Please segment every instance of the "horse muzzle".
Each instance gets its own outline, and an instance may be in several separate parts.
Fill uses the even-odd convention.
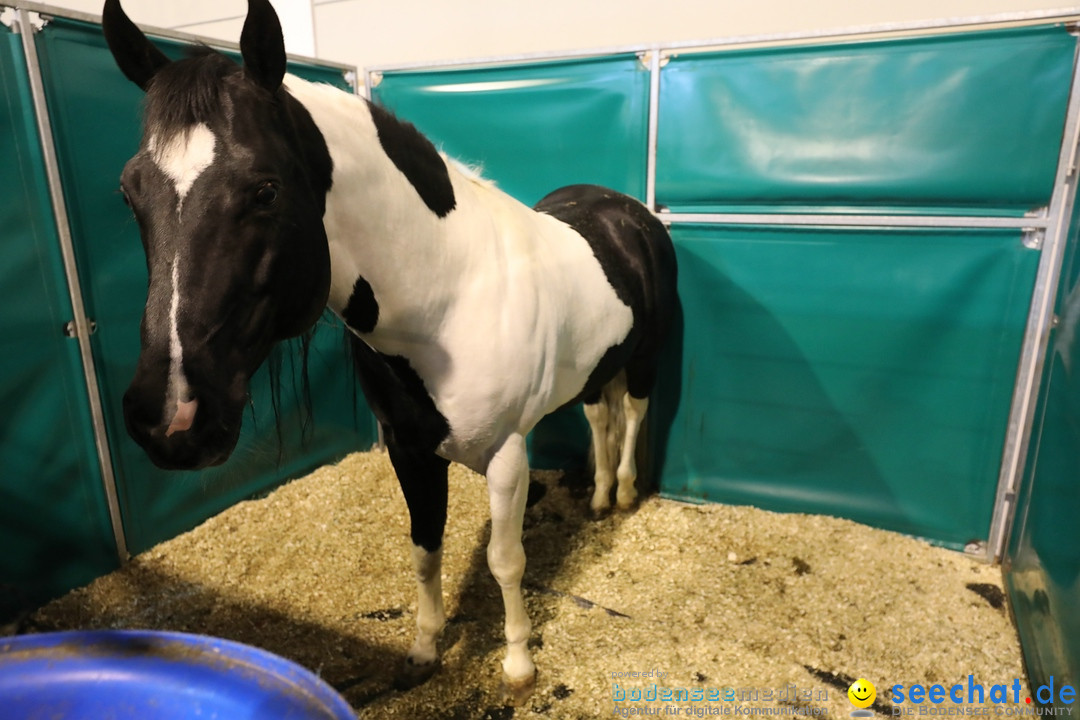
[[[242,402],[235,409],[228,408],[208,397],[200,398],[197,393],[188,399],[176,400],[170,408],[160,393],[147,392],[135,379],[124,395],[123,406],[126,427],[129,435],[143,449],[154,464],[163,469],[174,470],[196,470],[222,464],[229,458],[237,443],[242,419]]]

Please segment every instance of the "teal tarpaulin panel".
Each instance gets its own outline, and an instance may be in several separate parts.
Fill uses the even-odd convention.
[[[754,503],[768,508],[836,514],[958,546],[987,535],[1016,365],[1039,253],[1023,248],[1018,231],[796,230],[682,226],[675,229],[684,315],[672,355],[654,398],[651,443],[664,493],[684,498]],[[656,200],[673,211],[1018,215],[1048,203],[1053,185],[1076,43],[1062,27],[1044,27],[838,44],[674,55],[661,70]],[[590,74],[593,61],[386,74],[374,95],[436,139],[450,153],[484,165],[486,175],[528,203],[556,184],[570,182],[582,164],[608,166],[608,154],[624,147],[631,165],[644,162],[646,72],[629,56],[623,69],[633,82],[614,82],[602,72],[585,84],[626,87],[619,105],[635,112],[590,114],[579,95],[542,94],[565,66]],[[578,460],[588,433],[579,415],[564,414],[556,426],[542,424],[533,437],[533,463],[568,467]],[[635,123],[613,150],[604,144],[627,118]],[[618,178],[589,180],[637,193]]]
[[[676,211],[874,211],[976,214],[1020,214],[1049,203],[1063,127],[1076,41],[1063,27],[1042,28],[887,40],[831,45],[674,56],[662,72],[658,145],[657,202]]]
[[[664,453],[661,490],[671,497],[752,504],[780,511],[814,512],[847,517],[870,525],[934,539],[955,547],[987,536],[1012,391],[1038,254],[1022,246],[1020,231],[811,229],[703,226],[673,227],[678,255],[684,330],[681,361],[664,369],[669,384],[676,374],[681,391]]]
[[[64,336],[63,326],[73,318],[57,239],[20,39],[0,26],[0,189],[0,246],[3,258],[0,268],[0,405],[4,408],[0,428],[0,586],[0,624],[25,609],[113,569],[118,561],[104,496],[77,342]]]
[[[502,189],[530,206],[557,187],[578,183],[599,184],[642,198],[645,190],[649,74],[634,54],[591,59],[474,69],[387,73],[373,91],[373,98],[419,128],[451,157],[479,168],[486,177],[496,180]]]
[[[314,409],[311,437],[303,448],[299,438],[303,415],[290,389],[297,386],[289,358],[297,352],[285,350],[281,445],[276,434],[266,367],[252,381],[253,407],[234,457],[221,467],[199,473],[176,473],[157,470],[125,432],[120,399],[133,374],[139,348],[139,324],[147,287],[145,262],[136,225],[118,193],[120,171],[139,145],[141,92],[118,72],[97,25],[59,19],[49,23],[37,38],[88,313],[99,326],[93,340],[128,543],[135,553],[193,526],[231,504],[350,451],[369,448],[377,438],[372,417],[353,401],[358,396],[339,323],[325,319],[313,343],[310,372]],[[310,79],[345,86],[341,71],[308,66],[290,66],[290,70]],[[163,40],[162,49],[175,57],[183,52],[182,44]]]
[[[1073,216],[1055,313],[1060,321],[1052,332],[1023,484],[1018,496],[1012,536],[1003,571],[1032,687],[1048,684],[1052,675],[1057,687],[1080,684],[1080,531],[1077,519],[1080,514],[1080,204]],[[1080,702],[1071,703],[1075,715]]]

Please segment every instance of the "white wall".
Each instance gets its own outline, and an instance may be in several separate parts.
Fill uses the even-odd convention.
[[[159,0],[121,0],[125,10],[139,24],[168,29],[234,42],[238,41],[247,8],[247,0],[186,0],[167,2]],[[316,54],[312,4],[310,0],[271,0],[281,19],[288,52],[311,57]],[[40,0],[50,5],[100,16],[104,0]]]
[[[817,0],[540,0],[526,3],[514,0],[458,0],[450,3],[427,0],[396,0],[387,3],[368,0],[314,0],[318,51],[325,58],[362,66],[440,59],[465,58],[581,48],[590,48],[771,33],[843,28],[861,25],[1063,7],[1070,0]]]
[[[361,66],[463,58],[787,32],[825,30],[877,24],[1071,7],[1068,0],[833,0],[824,3],[819,0],[543,0],[525,3],[518,0],[272,0],[283,18],[288,51]],[[185,0],[179,3],[156,0],[126,0],[124,5],[135,22],[237,41],[246,7],[246,0]],[[100,15],[101,0],[54,0],[52,4]]]

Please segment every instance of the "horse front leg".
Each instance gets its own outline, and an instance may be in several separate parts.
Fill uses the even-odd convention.
[[[439,667],[439,656],[437,642],[445,623],[445,614],[442,595],[441,576],[442,540],[446,520],[448,484],[447,475],[448,461],[428,451],[404,447],[394,440],[392,432],[386,432],[388,450],[409,510],[411,523],[412,555],[418,590],[417,635],[394,685],[400,689],[410,688],[423,682],[433,675]]]
[[[503,701],[511,705],[523,705],[535,688],[536,669],[528,648],[531,626],[524,604],[521,587],[525,564],[525,554],[522,542],[522,529],[527,497],[529,479],[525,437],[515,433],[508,438],[492,458],[486,472],[492,521],[487,555],[489,567],[501,589],[504,603],[507,652],[503,664]]]

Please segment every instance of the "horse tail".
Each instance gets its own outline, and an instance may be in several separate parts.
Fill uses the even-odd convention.
[[[609,461],[613,472],[620,462],[626,431],[626,416],[624,408],[624,397],[627,392],[627,385],[625,372],[621,371],[601,390],[601,402],[606,406],[608,419],[606,437]]]

